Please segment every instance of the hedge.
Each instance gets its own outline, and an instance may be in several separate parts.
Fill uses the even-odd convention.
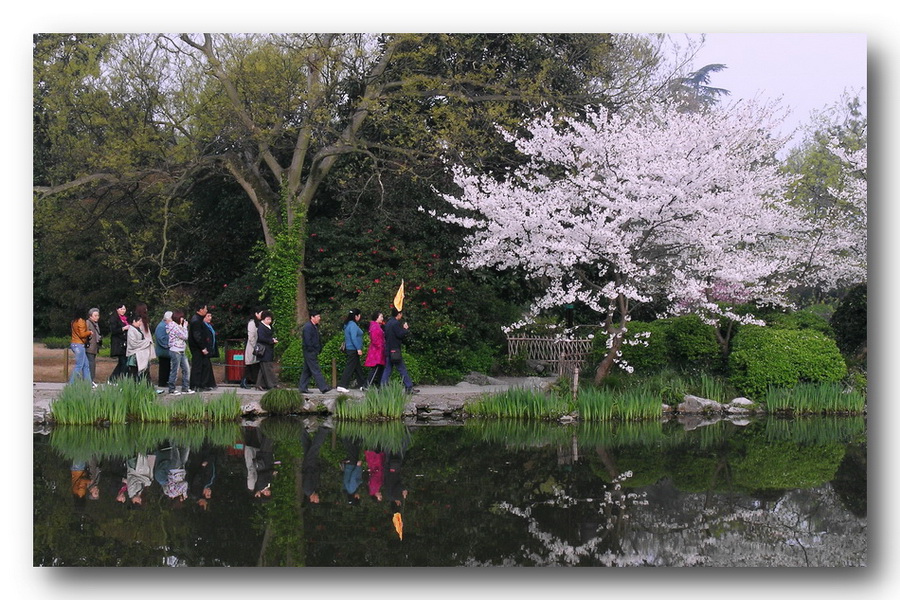
[[[846,364],[835,342],[823,334],[810,329],[796,330],[771,328],[748,325],[741,328],[734,338],[728,363],[730,383],[743,394],[752,399],[762,397],[769,386],[792,386],[801,382],[840,382],[847,374]]]

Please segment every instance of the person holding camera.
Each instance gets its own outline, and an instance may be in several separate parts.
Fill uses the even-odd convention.
[[[185,353],[188,336],[187,322],[183,311],[174,310],[171,319],[166,326],[168,336],[168,349],[170,357],[170,371],[167,384],[169,393],[175,395],[194,393],[189,389],[190,371],[188,359]],[[176,390],[177,377],[180,369],[182,384],[180,393]]]

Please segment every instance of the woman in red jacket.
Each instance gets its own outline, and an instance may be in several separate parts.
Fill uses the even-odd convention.
[[[371,369],[371,373],[368,380],[368,387],[379,386],[385,363],[385,357],[384,334],[383,330],[384,316],[382,312],[377,312],[372,315],[368,330],[370,341],[364,366]]]

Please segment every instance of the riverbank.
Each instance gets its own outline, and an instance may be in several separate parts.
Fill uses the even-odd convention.
[[[524,378],[488,378],[481,376],[479,383],[464,381],[452,386],[417,386],[418,393],[411,396],[407,412],[425,420],[431,419],[439,419],[460,409],[466,402],[483,394],[500,392],[515,387],[542,387],[552,382],[553,378],[528,377]],[[36,430],[50,423],[51,404],[64,387],[65,383],[49,382],[33,382],[33,420]],[[252,389],[245,389],[236,384],[220,384],[215,390],[200,393],[205,400],[230,391],[235,392],[243,405],[253,405],[258,403],[265,392]],[[304,396],[314,401],[338,398],[339,393],[333,390],[325,394],[315,391]],[[345,395],[362,398],[363,393],[359,391],[352,391]],[[167,399],[168,394],[162,394],[160,398]]]

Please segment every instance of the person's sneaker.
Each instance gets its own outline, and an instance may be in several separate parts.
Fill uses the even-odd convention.
[[[337,386],[339,387],[335,388],[337,392],[342,393],[346,393],[350,391],[348,389],[341,386]]]
[[[189,389],[184,389],[180,392],[183,394],[191,394],[195,393],[195,390]]]
[[[98,384],[94,382],[91,383],[92,389],[94,389],[98,388]]]
[[[360,393],[361,392],[365,392],[367,391],[367,387],[365,386],[363,386],[359,388]]]
[[[166,390],[161,388],[155,390],[157,394],[161,394],[165,393]]]
[[[172,390],[168,393],[174,396],[177,396],[182,395],[183,392],[175,390]]]
[[[415,388],[407,388],[406,391],[409,394],[417,394],[421,391],[419,389]]]

